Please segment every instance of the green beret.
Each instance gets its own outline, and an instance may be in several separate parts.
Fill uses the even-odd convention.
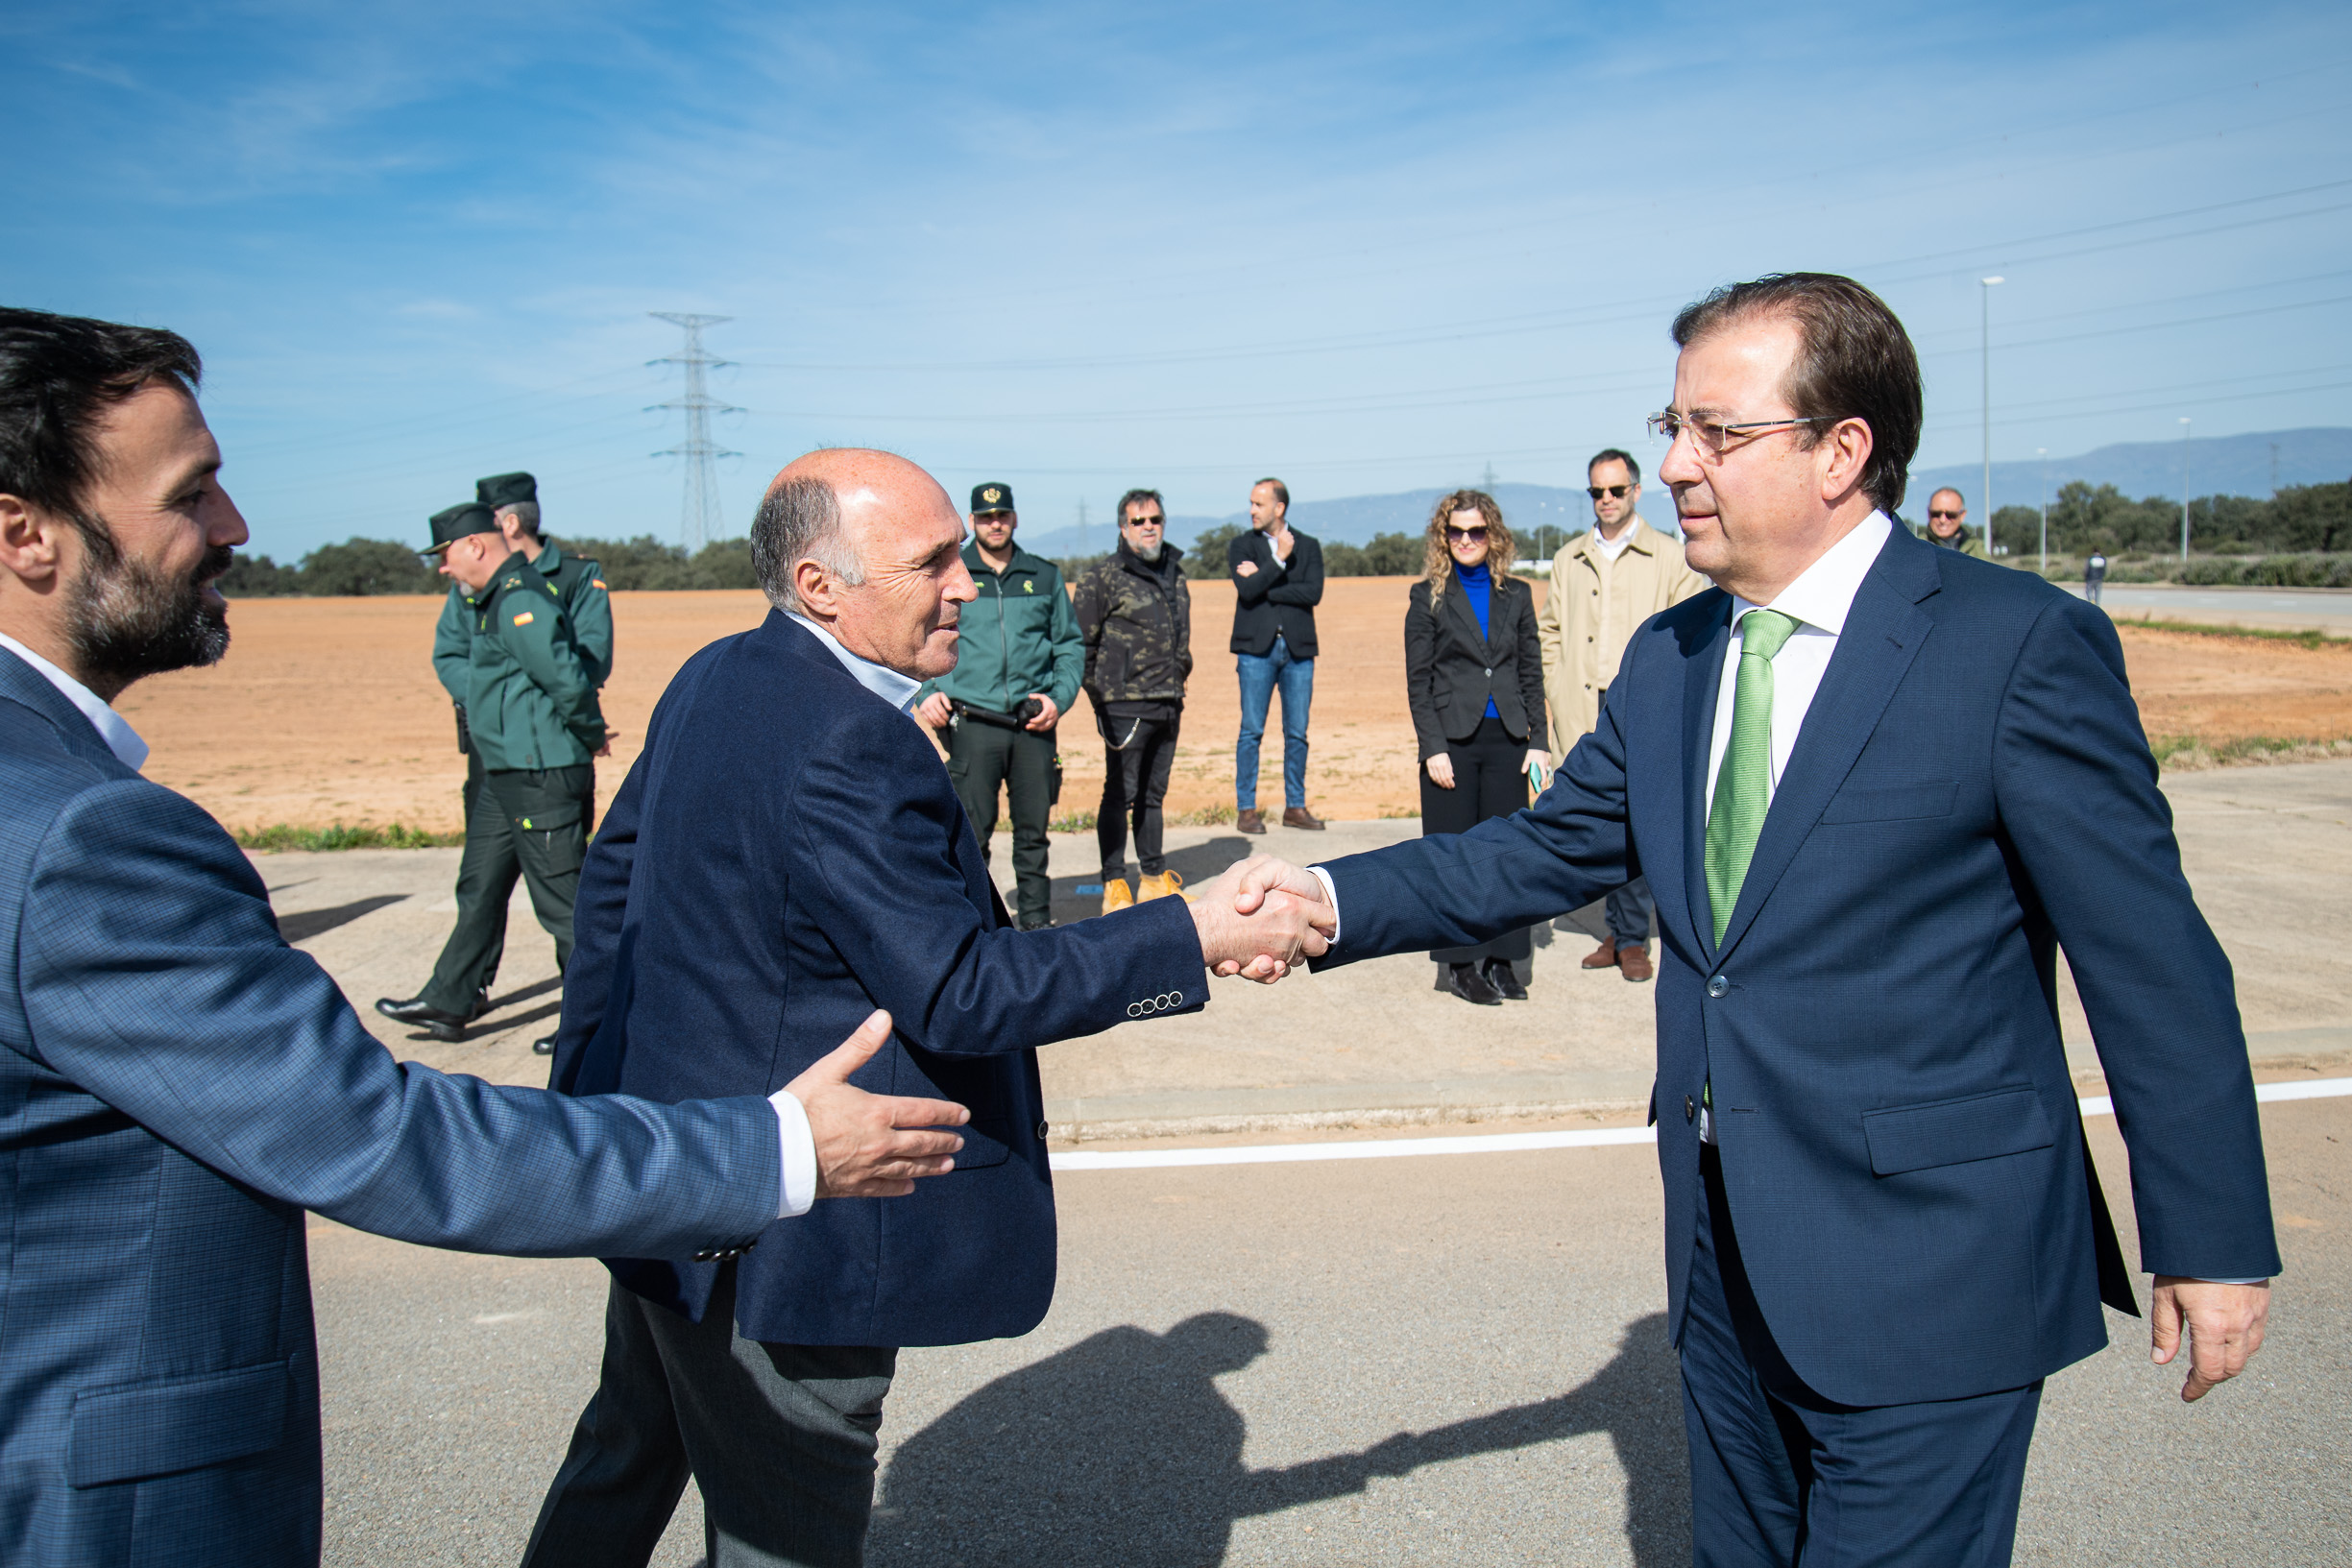
[[[527,472],[514,472],[487,477],[477,481],[476,501],[495,509],[520,502],[537,502],[535,477]]]
[[[489,506],[477,501],[453,506],[434,515],[429,520],[431,543],[422,554],[428,556],[439,554],[457,540],[478,533],[493,533],[497,531],[495,514]]]

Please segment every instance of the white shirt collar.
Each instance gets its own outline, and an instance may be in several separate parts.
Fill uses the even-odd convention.
[[[902,712],[910,712],[922,683],[881,664],[870,662],[849,651],[826,628],[797,613],[786,612],[790,618],[816,637],[841,664],[860,684]]]
[[[1795,578],[1768,607],[1832,637],[1839,636],[1860,585],[1890,537],[1893,525],[1883,513],[1875,511]],[[1741,617],[1759,606],[1734,594],[1733,623],[1735,630]]]
[[[0,645],[18,656],[52,684],[74,707],[86,716],[113,756],[134,771],[140,769],[150,754],[150,747],[114,710],[71,676],[14,639],[0,632]]]

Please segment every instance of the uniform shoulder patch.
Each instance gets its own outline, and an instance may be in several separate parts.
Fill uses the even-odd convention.
[[[600,578],[591,578],[591,585],[596,589],[608,591],[608,586],[604,580]]]
[[[515,614],[512,618],[512,625],[522,626],[532,624],[535,618],[533,611],[524,610]]]

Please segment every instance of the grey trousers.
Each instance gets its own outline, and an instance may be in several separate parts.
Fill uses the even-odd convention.
[[[897,1354],[894,1348],[771,1345],[742,1338],[734,1325],[735,1268],[728,1264],[699,1325],[613,1284],[600,1379],[545,1502],[522,1561],[528,1568],[643,1568],[659,1543],[691,1471],[703,1497],[707,1568],[855,1568],[861,1563],[875,1484],[877,1434]]]
[[[1650,938],[1654,902],[1645,878],[1638,878],[1607,896],[1605,906],[1607,928],[1612,937],[1620,944],[1646,944]]]

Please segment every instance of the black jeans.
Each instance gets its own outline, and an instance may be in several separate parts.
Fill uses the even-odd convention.
[[[1163,804],[1170,781],[1180,727],[1180,711],[1167,722],[1105,717],[1111,747],[1107,750],[1104,787],[1098,814],[1098,838],[1104,880],[1126,876],[1126,848],[1131,820],[1136,854],[1143,876],[1158,876],[1166,870],[1163,850]]]
[[[1489,715],[1467,740],[1446,742],[1456,783],[1451,790],[1440,786],[1421,769],[1420,793],[1424,835],[1464,832],[1483,821],[1511,814],[1528,805],[1529,785],[1523,765],[1528,746],[1509,736],[1499,718]],[[1491,957],[1518,961],[1532,959],[1532,930],[1524,927],[1473,947],[1436,949],[1430,956],[1440,964],[1478,962]]]
[[[519,877],[527,883],[536,916],[554,940],[559,970],[568,963],[572,943],[572,910],[582,860],[593,823],[594,775],[593,762],[548,770],[497,770],[486,773],[472,794],[456,890],[458,920],[441,953],[422,1000],[444,1012],[471,1014],[476,994],[491,982],[502,955],[509,898]]]
[[[1055,733],[1011,730],[966,718],[954,723],[947,732],[948,770],[986,858],[997,821],[1000,788],[1009,797],[1017,921],[1024,928],[1045,924],[1051,917],[1048,828],[1054,791]]]

